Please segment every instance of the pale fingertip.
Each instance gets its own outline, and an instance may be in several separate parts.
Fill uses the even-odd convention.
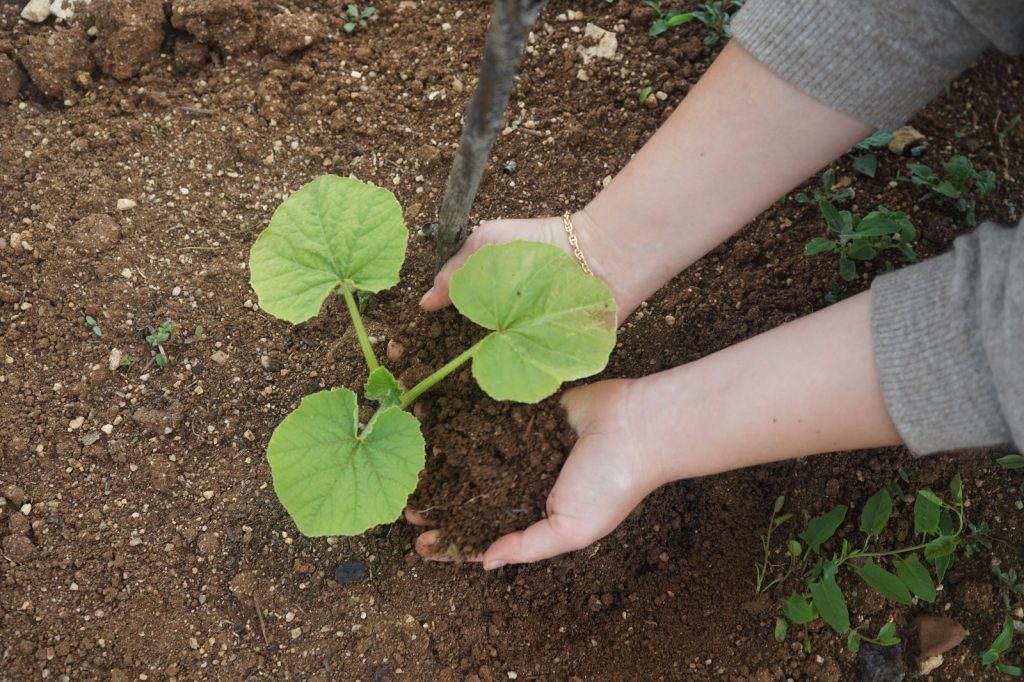
[[[503,567],[507,565],[507,562],[503,560],[492,560],[485,563],[483,567],[487,571],[492,571]]]

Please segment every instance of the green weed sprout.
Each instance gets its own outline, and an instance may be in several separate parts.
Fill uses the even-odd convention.
[[[917,255],[910,245],[916,235],[916,229],[904,212],[891,211],[881,206],[860,219],[847,210],[839,211],[831,202],[819,198],[818,205],[830,231],[836,234],[835,238],[817,237],[805,246],[804,255],[809,256],[825,253],[837,253],[839,258],[839,271],[843,280],[852,281],[857,275],[856,261],[871,261],[881,252],[894,249],[899,251],[908,262],[916,261]]]
[[[762,540],[764,559],[755,566],[755,590],[764,592],[784,583],[791,577],[798,577],[802,586],[783,602],[784,617],[776,620],[775,638],[784,642],[790,625],[804,626],[820,617],[837,633],[846,635],[850,651],[858,651],[862,640],[890,646],[899,642],[894,625],[887,622],[873,638],[852,627],[846,599],[837,579],[841,569],[850,570],[885,599],[909,605],[914,597],[929,603],[936,600],[936,582],[941,582],[953,563],[955,551],[969,539],[965,529],[971,527],[965,521],[962,478],[958,475],[951,480],[949,502],[927,489],[918,490],[914,504],[915,544],[890,550],[873,548],[873,544],[882,534],[893,512],[893,487],[882,488],[867,500],[861,512],[859,526],[863,541],[859,548],[844,538],[837,549],[827,553],[824,548],[847,519],[848,507],[840,505],[806,522],[804,530],[787,541],[788,566],[777,566],[771,562],[771,534],[794,517],[792,513],[780,514],[785,502],[784,495],[776,499],[767,533]]]
[[[264,311],[296,325],[317,315],[327,297],[337,290],[345,302],[369,372],[363,397],[380,405],[364,427],[359,426],[357,394],[345,387],[311,394],[278,425],[267,446],[275,491],[303,535],[354,535],[399,516],[426,460],[418,420],[405,410],[418,396],[464,364],[472,360],[472,375],[492,399],[535,403],[553,394],[563,382],[589,376],[603,370],[615,342],[616,312],[613,296],[602,282],[583,273],[569,255],[552,245],[520,241],[480,248],[451,278],[450,293],[454,306],[469,319],[492,332],[411,388],[402,387],[389,370],[377,362],[356,301],[357,293],[376,293],[397,285],[409,235],[398,202],[390,192],[353,179],[327,175],[315,179],[284,200],[250,252],[251,283]]]
[[[171,320],[165,320],[153,334],[147,335],[145,339],[148,345],[158,353],[152,359],[159,368],[163,369],[167,367],[169,360],[162,345],[170,339],[173,324]]]
[[[837,184],[835,173],[832,169],[828,169],[821,175],[821,189],[815,188],[811,197],[802,192],[795,194],[795,202],[803,204],[817,204],[821,201],[826,201],[834,203],[842,203],[854,197],[854,191],[850,186]]]
[[[1013,621],[1008,615],[1004,620],[1001,631],[987,648],[981,652],[982,662],[986,670],[990,670],[994,667],[997,671],[1013,677],[1019,677],[1024,672],[1020,666],[1010,664],[1000,661],[1001,656],[1012,648],[1014,629]]]
[[[367,26],[367,19],[375,14],[376,8],[372,6],[368,6],[360,10],[358,6],[354,4],[348,4],[342,15],[347,20],[342,29],[348,34],[354,33],[357,28],[365,29]]]
[[[665,11],[657,0],[645,0],[645,4],[653,9],[656,13],[655,22],[648,31],[650,36],[657,36],[662,34],[672,27],[692,22],[696,20],[703,24],[707,30],[703,43],[709,46],[714,46],[724,39],[729,39],[733,35],[730,24],[731,16],[742,7],[746,0],[714,0],[701,4],[698,10],[691,12],[683,12],[676,10]]]
[[[960,155],[954,155],[943,165],[944,177],[939,177],[929,166],[922,164],[909,164],[911,176],[898,178],[912,184],[923,191],[923,200],[936,199],[953,205],[964,218],[968,225],[973,226],[976,222],[976,201],[986,196],[994,190],[996,182],[995,175],[991,170],[977,171],[967,157]]]

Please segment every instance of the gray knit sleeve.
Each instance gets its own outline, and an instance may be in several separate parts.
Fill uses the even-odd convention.
[[[901,436],[912,451],[921,454],[964,448],[1015,444],[1024,448],[1024,221],[1015,230],[986,224],[974,232],[956,239],[950,253],[875,279],[872,288],[872,325],[877,365],[888,410]]]
[[[756,0],[749,0],[732,21],[734,37],[753,56],[783,78],[816,99],[859,120],[889,131],[899,126],[945,88],[948,83],[971,64],[992,41],[978,28],[947,0]],[[1024,13],[1021,2],[1012,18],[1019,20]],[[985,11],[977,13],[982,20],[989,16]]]

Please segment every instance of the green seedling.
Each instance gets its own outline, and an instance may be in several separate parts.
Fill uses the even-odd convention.
[[[874,153],[861,154],[856,152],[869,152],[874,149],[887,146],[895,137],[890,133],[882,130],[876,130],[873,134],[862,140],[847,152],[853,159],[852,165],[855,171],[868,177],[875,178],[879,161]]]
[[[650,36],[657,36],[666,32],[669,28],[694,21],[694,13],[686,13],[676,10],[665,11],[657,1],[653,0],[645,0],[645,4],[656,12],[656,19],[648,31]]]
[[[187,346],[197,342],[203,338],[204,332],[202,325],[197,325],[192,335],[186,338],[184,342]]]
[[[644,104],[653,92],[653,87],[649,85],[640,89],[638,96],[638,100],[640,104]]]
[[[168,357],[162,345],[170,339],[173,322],[166,319],[154,333],[147,335],[145,339],[150,348],[156,350],[156,354],[153,359],[156,365],[161,369],[166,368],[169,363]]]
[[[1024,580],[1018,577],[1016,569],[1012,568],[1004,572],[997,564],[992,564],[991,568],[994,574],[1000,581],[1000,588],[1001,598],[1006,608],[1010,608],[1012,598],[1016,595],[1024,595]]]
[[[997,134],[1000,146],[1005,146],[1005,140],[1009,135],[1020,123],[1022,119],[1022,114],[1018,113],[1009,120],[1006,125],[997,132]]]
[[[795,195],[796,203],[817,205],[820,201],[827,201],[833,203],[842,203],[854,197],[854,190],[849,186],[847,178],[842,182],[837,182],[833,169],[828,169],[821,176],[821,189],[815,188],[811,197],[801,192]]]
[[[98,337],[102,337],[102,330],[94,317],[88,314],[83,312],[84,322],[91,332]]]
[[[936,584],[942,581],[953,562],[954,552],[971,537],[965,531],[968,527],[964,514],[963,486],[959,474],[950,481],[949,502],[927,489],[918,490],[914,504],[914,525],[918,543],[894,549],[875,548],[893,514],[893,498],[889,485],[878,491],[865,503],[860,515],[859,530],[863,540],[857,547],[846,537],[837,544],[834,536],[847,519],[848,507],[840,504],[824,514],[808,519],[802,532],[787,540],[785,564],[772,562],[772,534],[794,517],[791,513],[781,514],[786,498],[776,498],[768,528],[762,542],[764,560],[755,566],[755,588],[761,593],[786,583],[791,577],[799,580],[799,587],[782,603],[784,618],[793,625],[804,626],[820,617],[837,633],[846,634],[848,647],[855,652],[864,640],[887,646],[898,643],[894,625],[888,623],[873,637],[852,628],[846,599],[839,583],[840,571],[845,570],[853,573],[881,596],[897,603],[910,604],[913,598],[930,603],[936,601]],[[790,627],[777,621],[774,634],[783,640]]]
[[[327,297],[338,291],[344,300],[368,370],[363,396],[379,406],[364,426],[360,425],[357,394],[345,387],[309,395],[278,425],[267,447],[275,491],[303,535],[354,535],[399,516],[425,462],[424,443],[416,417],[405,411],[419,395],[471,360],[473,376],[484,392],[494,399],[534,403],[552,395],[562,383],[602,371],[615,342],[616,312],[611,292],[598,280],[583,273],[569,254],[551,245],[519,241],[481,248],[450,278],[450,296],[457,311],[492,332],[411,388],[404,387],[377,360],[356,301],[356,292],[376,293],[397,285],[408,237],[398,202],[389,191],[348,178],[321,176],[298,190],[280,205],[250,252],[251,282],[264,311],[296,325],[317,315]]]
[[[731,18],[743,5],[746,0],[713,0],[713,1],[701,4],[700,9],[692,13],[694,18],[704,24],[707,30],[703,43],[709,46],[717,45],[721,41],[726,40],[732,37]]]
[[[1001,631],[987,648],[981,652],[982,661],[986,670],[994,669],[1000,672],[1013,677],[1018,677],[1022,675],[1022,667],[1001,661],[1002,655],[1010,650],[1012,646],[1014,631],[1014,625],[1012,619],[1008,616],[1004,619]]]
[[[830,231],[837,235],[834,239],[820,237],[813,239],[806,245],[804,253],[809,256],[825,253],[838,253],[840,274],[844,281],[852,281],[857,275],[856,261],[872,261],[881,251],[898,250],[908,262],[916,261],[917,255],[910,245],[916,235],[916,230],[905,213],[889,210],[882,206],[861,218],[846,210],[840,211],[829,201],[819,200],[818,205]]]
[[[936,199],[953,205],[964,218],[967,224],[973,226],[976,222],[976,201],[986,196],[994,190],[996,182],[994,172],[987,170],[978,172],[967,157],[960,155],[954,155],[943,166],[943,177],[939,177],[930,167],[923,164],[909,164],[911,176],[897,179],[913,184],[922,191],[924,200]]]
[[[355,4],[348,4],[343,14],[343,18],[348,19],[343,26],[343,30],[350,35],[355,32],[357,28],[364,29],[367,27],[367,19],[376,13],[376,8],[372,6],[367,6],[361,9]]]

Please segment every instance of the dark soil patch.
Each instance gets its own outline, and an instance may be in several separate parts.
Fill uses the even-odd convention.
[[[970,633],[931,679],[983,679],[978,651],[994,637],[1005,611],[987,563],[1023,568],[1019,476],[971,454],[915,461],[902,449],[840,454],[669,485],[655,493],[611,536],[575,555],[485,575],[473,564],[425,564],[411,551],[416,531],[399,522],[351,539],[310,540],[301,537],[273,495],[263,449],[277,423],[307,392],[363,382],[360,354],[340,301],[306,325],[293,329],[257,310],[244,265],[250,244],[284,194],[323,172],[355,175],[396,191],[414,234],[402,284],[372,300],[365,319],[379,345],[396,338],[410,350],[395,369],[410,379],[462,351],[480,332],[450,312],[427,316],[415,307],[430,278],[433,245],[414,230],[436,214],[487,22],[487,7],[382,0],[367,28],[344,35],[341,3],[135,0],[138,28],[127,12],[97,0],[75,29],[21,24],[11,3],[0,9],[0,96],[32,77],[0,111],[0,396],[0,535],[5,559],[0,565],[0,679],[146,679],[412,679],[417,680],[852,679],[855,658],[819,624],[812,628],[813,655],[771,638],[780,594],[757,598],[750,583],[773,499],[784,492],[792,509],[818,513],[840,502],[858,506],[904,467],[913,486],[944,488],[955,471],[963,472],[972,517],[992,525],[993,550],[956,564],[935,606],[895,607],[850,582],[851,610],[871,631],[892,617],[906,634],[913,614],[929,609],[957,618]],[[561,21],[570,5],[553,1],[526,56],[508,117],[523,124],[499,139],[481,189],[476,218],[548,215],[585,203],[669,114],[714,57],[694,25],[652,40],[649,8],[593,1],[582,4],[585,20]],[[654,296],[627,322],[605,377],[639,376],[687,362],[819,308],[837,273],[831,259],[803,257],[803,244],[825,230],[815,211],[790,201],[776,206]],[[554,399],[535,407],[494,403],[461,371],[423,399],[429,464],[412,503],[434,518],[456,550],[473,550],[542,516],[545,497],[573,440]],[[961,152],[998,174],[998,190],[979,206],[979,216],[1011,223],[1020,216],[1023,125],[1001,141],[995,133],[1024,108],[1021,61],[989,55],[912,122],[929,138],[928,164]],[[910,212],[921,233],[918,248],[924,257],[944,250],[965,225],[940,205],[919,203],[911,187],[891,182],[907,162],[882,149],[878,178],[855,177],[847,157],[834,164],[839,176],[853,176],[860,212],[881,204]],[[620,62],[592,61],[582,82],[577,49],[587,20],[618,33]],[[168,318],[175,323],[168,370],[157,369],[143,337]],[[362,561],[368,570],[361,581],[341,580],[335,570],[346,561]],[[637,92],[648,84],[668,96],[651,107],[638,103]],[[839,294],[863,290],[880,264]],[[153,9],[168,4],[178,13],[155,24]],[[131,366],[109,368],[113,349]],[[96,318],[102,337],[85,325],[84,314]],[[499,171],[512,158],[516,174]]]

